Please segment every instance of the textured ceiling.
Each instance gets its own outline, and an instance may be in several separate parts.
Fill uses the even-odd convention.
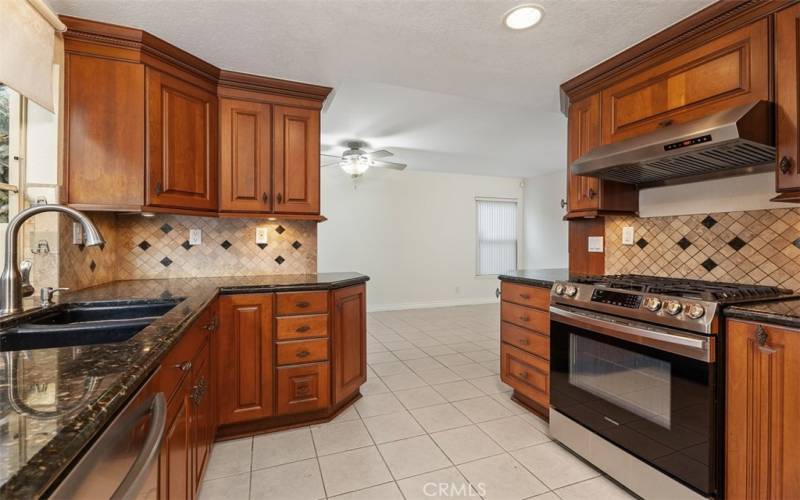
[[[332,145],[345,138],[364,138],[377,148],[394,149],[411,168],[526,177],[563,167],[566,151],[566,122],[558,112],[558,85],[565,80],[713,2],[709,0],[539,0],[546,13],[540,25],[530,30],[515,33],[501,26],[502,14],[521,1],[501,0],[85,0],[51,0],[51,4],[57,12],[142,28],[222,68],[332,86],[337,90],[323,117],[323,143]]]

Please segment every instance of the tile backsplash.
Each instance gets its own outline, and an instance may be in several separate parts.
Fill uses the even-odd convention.
[[[279,274],[294,274],[315,273],[317,265],[317,230],[315,222],[299,221],[270,221],[255,219],[211,218],[171,215],[149,217],[92,213],[91,217],[108,241],[105,248],[83,248],[71,244],[71,223],[61,224],[62,268],[59,285],[77,289],[114,280]],[[268,244],[255,244],[256,227],[268,227]],[[203,243],[193,246],[188,241],[190,229],[201,229]]]
[[[775,285],[800,291],[800,207],[751,211],[643,218],[616,216],[606,218],[605,270],[607,274],[629,273],[708,280]],[[623,245],[621,235],[623,226],[633,226],[635,231],[634,246]]]

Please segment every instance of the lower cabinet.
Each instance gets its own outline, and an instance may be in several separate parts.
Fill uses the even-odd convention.
[[[800,497],[800,414],[800,330],[732,320],[728,322],[727,335],[728,344],[726,357],[727,369],[725,480],[725,497],[731,499],[775,499]]]
[[[366,380],[366,288],[364,284],[336,290],[332,293],[333,325],[332,331],[334,360],[333,369],[333,390],[334,404],[338,404],[353,396]]]
[[[277,415],[283,415],[318,411],[327,408],[330,403],[330,388],[329,379],[330,367],[329,363],[325,362],[277,368],[277,375],[278,384],[277,393]]]
[[[177,393],[168,406],[168,425],[163,438],[159,463],[160,493],[159,498],[172,499],[188,499],[193,497],[192,470],[191,429],[189,411],[189,378],[184,378]]]

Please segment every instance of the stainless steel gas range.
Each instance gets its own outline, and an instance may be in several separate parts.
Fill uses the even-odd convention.
[[[724,336],[719,312],[726,305],[779,297],[790,292],[779,288],[631,275],[576,279],[569,282],[556,282],[551,289],[550,423],[553,436],[643,498],[670,498],[715,497],[721,492],[723,461]]]

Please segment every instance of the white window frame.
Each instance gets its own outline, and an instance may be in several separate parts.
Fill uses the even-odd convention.
[[[9,99],[9,176],[8,183],[0,182],[0,191],[8,191],[9,209],[8,217],[9,221],[22,209],[22,188],[24,181],[24,153],[26,149],[27,125],[27,99],[7,86],[12,93]],[[0,223],[0,238],[5,242],[5,233],[8,223]],[[0,258],[4,258],[4,246],[0,244]]]
[[[489,201],[514,203],[516,210],[516,234],[515,257],[515,265],[518,269],[521,257],[522,227],[522,208],[520,198],[511,198],[480,196],[476,196],[474,200],[474,219],[473,223],[474,227],[475,246],[474,259],[474,278],[495,279],[499,274],[480,274],[480,241],[478,225],[478,201]]]

